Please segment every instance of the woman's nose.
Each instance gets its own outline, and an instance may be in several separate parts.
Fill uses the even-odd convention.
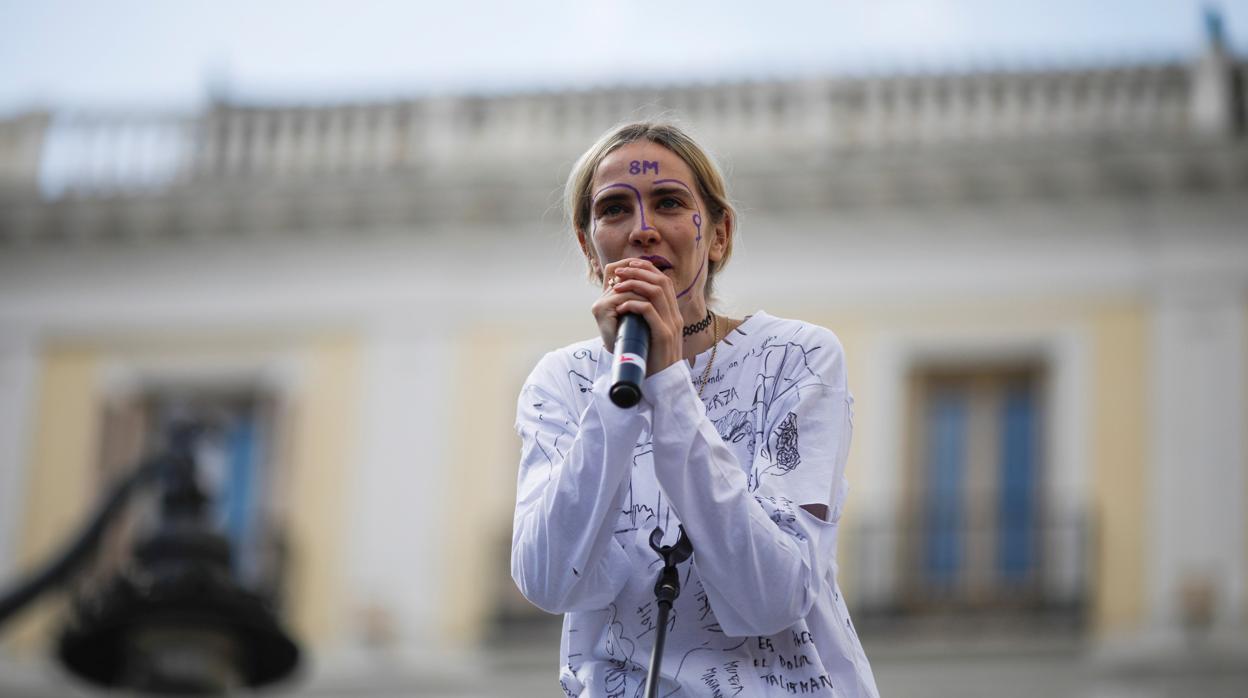
[[[643,212],[635,222],[629,237],[630,243],[640,246],[647,246],[658,242],[660,238],[658,230],[650,225]]]

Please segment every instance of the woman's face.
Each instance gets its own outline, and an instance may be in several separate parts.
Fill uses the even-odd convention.
[[[678,298],[682,305],[692,300],[702,301],[709,261],[720,261],[728,236],[726,220],[715,225],[699,193],[695,176],[683,160],[665,147],[648,141],[639,141],[621,147],[606,157],[597,168],[591,187],[589,231],[578,231],[578,235],[596,273],[601,277],[605,265],[621,259],[638,257],[647,259],[673,280]]]

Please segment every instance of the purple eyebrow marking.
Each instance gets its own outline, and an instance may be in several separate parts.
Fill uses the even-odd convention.
[[[683,182],[677,179],[659,179],[652,182],[653,185],[669,183],[673,183],[683,188],[693,196],[692,190]],[[697,236],[694,242],[700,242],[702,239],[701,229],[702,219],[700,212],[693,214],[693,222],[697,229]]]
[[[594,198],[597,199],[604,191],[614,188],[625,188],[629,189],[635,194],[640,212],[642,225],[642,230],[655,230],[655,228],[648,226],[645,219],[644,206],[642,196],[637,188],[631,185],[624,183],[613,183],[605,186],[595,193]]]
[[[692,195],[693,193],[689,186],[683,182],[677,179],[661,179],[657,180],[653,180],[652,184],[656,184],[673,183],[678,185],[685,189]]]

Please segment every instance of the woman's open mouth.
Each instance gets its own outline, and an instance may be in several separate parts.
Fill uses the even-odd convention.
[[[670,261],[663,257],[658,255],[646,255],[639,258],[651,262],[660,271],[665,271],[674,267],[673,266]]]

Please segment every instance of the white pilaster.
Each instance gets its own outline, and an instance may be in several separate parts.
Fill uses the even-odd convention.
[[[1151,464],[1150,497],[1148,510],[1149,614],[1153,629],[1161,640],[1177,640],[1184,622],[1184,597],[1204,596],[1211,602],[1214,630],[1230,630],[1243,618],[1245,553],[1245,506],[1244,431],[1248,416],[1245,412],[1245,329],[1244,290],[1240,282],[1211,280],[1207,277],[1168,281],[1161,289],[1153,321],[1153,373],[1156,377],[1152,419],[1154,453]]]
[[[352,541],[344,561],[355,608],[344,609],[351,615],[369,608],[382,613],[392,622],[397,641],[408,647],[429,648],[434,643],[442,614],[439,602],[447,576],[441,573],[448,547],[457,545],[454,523],[446,520],[448,505],[439,498],[448,480],[440,466],[449,461],[448,420],[444,397],[453,393],[450,371],[454,358],[448,334],[430,323],[417,324],[415,311],[371,328],[362,353],[361,456],[354,470],[346,540]]]

